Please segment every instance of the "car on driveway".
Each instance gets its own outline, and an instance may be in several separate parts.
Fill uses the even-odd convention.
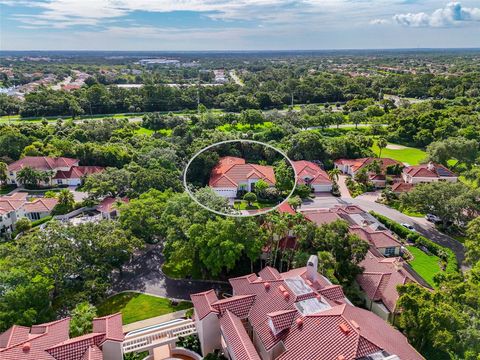
[[[430,222],[432,222],[436,224],[436,223],[440,223],[442,220],[437,216],[433,214],[427,214],[425,217],[426,220]]]
[[[411,225],[407,223],[402,223],[401,225],[411,231],[416,232],[415,228]]]

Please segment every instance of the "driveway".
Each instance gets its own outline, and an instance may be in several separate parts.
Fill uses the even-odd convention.
[[[354,204],[366,211],[372,211],[385,216],[399,223],[407,223],[411,225],[422,235],[438,244],[451,249],[455,254],[459,263],[462,264],[465,256],[465,250],[463,244],[449,236],[437,230],[432,224],[421,218],[410,217],[396,210],[381,204],[371,201],[367,198],[360,196],[356,198],[337,198],[333,197],[327,198],[316,198],[310,203],[303,204],[301,209],[312,208],[329,208],[338,205],[343,205]]]
[[[338,182],[337,182],[339,187],[340,193],[342,198],[348,199],[352,198],[351,197],[350,193],[346,185],[346,179],[350,176],[344,175],[339,175]]]
[[[164,262],[161,245],[149,245],[148,250],[140,256],[135,258],[132,262],[125,267],[122,276],[118,275],[114,281],[113,291],[118,292],[131,290],[154,294],[160,296],[174,299],[185,300],[190,300],[190,294],[201,292],[212,289],[212,288],[220,292],[226,291],[231,292],[230,285],[216,282],[195,280],[177,280],[168,278],[162,271],[161,267]]]

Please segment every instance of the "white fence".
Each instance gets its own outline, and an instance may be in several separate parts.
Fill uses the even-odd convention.
[[[131,336],[128,333],[123,343],[123,349],[124,353],[137,352],[146,351],[162,345],[175,343],[179,337],[184,337],[197,333],[195,323],[190,319],[186,319],[170,323],[168,322],[164,325],[161,324],[157,327],[146,328],[146,331],[135,331]]]

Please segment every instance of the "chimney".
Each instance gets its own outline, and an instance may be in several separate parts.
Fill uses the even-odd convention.
[[[318,267],[318,257],[315,255],[311,255],[307,263],[307,269],[306,273],[307,279],[313,282],[315,281],[317,277]]]
[[[434,166],[433,162],[430,161],[427,166],[427,168],[429,171],[433,171],[435,170],[435,166]]]

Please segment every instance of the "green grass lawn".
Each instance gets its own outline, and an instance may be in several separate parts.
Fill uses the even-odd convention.
[[[216,128],[218,129],[216,130],[228,132],[235,130],[240,131],[250,131],[250,130],[258,132],[266,129],[272,127],[272,122],[265,122],[262,124],[257,124],[253,126],[253,129],[250,125],[246,124],[238,123],[234,125],[228,124],[222,125]]]
[[[240,210],[257,210],[266,208],[270,208],[276,206],[276,203],[270,202],[257,201],[253,202],[251,206],[248,206],[248,205],[247,201],[243,200],[240,201],[242,202],[235,202],[234,207],[235,209]]]
[[[424,280],[432,286],[434,286],[433,278],[435,274],[439,273],[441,271],[440,264],[440,258],[434,255],[429,255],[424,252],[418,248],[413,246],[407,246],[408,251],[413,255],[414,259],[409,262],[411,266]]]
[[[405,149],[392,149],[384,148],[382,151],[381,156],[385,158],[390,158],[399,161],[407,163],[410,165],[416,165],[426,158],[426,152],[420,149],[416,148],[408,147],[403,148]],[[371,149],[378,157],[379,153],[379,149],[377,145],[376,140]]]
[[[170,313],[177,311],[192,308],[192,303],[185,301],[183,301],[174,306],[169,299],[163,298],[132,292],[124,292],[111,297],[97,307],[97,316],[104,316],[115,313],[120,312],[122,313],[123,323],[124,325],[138,321]]]

